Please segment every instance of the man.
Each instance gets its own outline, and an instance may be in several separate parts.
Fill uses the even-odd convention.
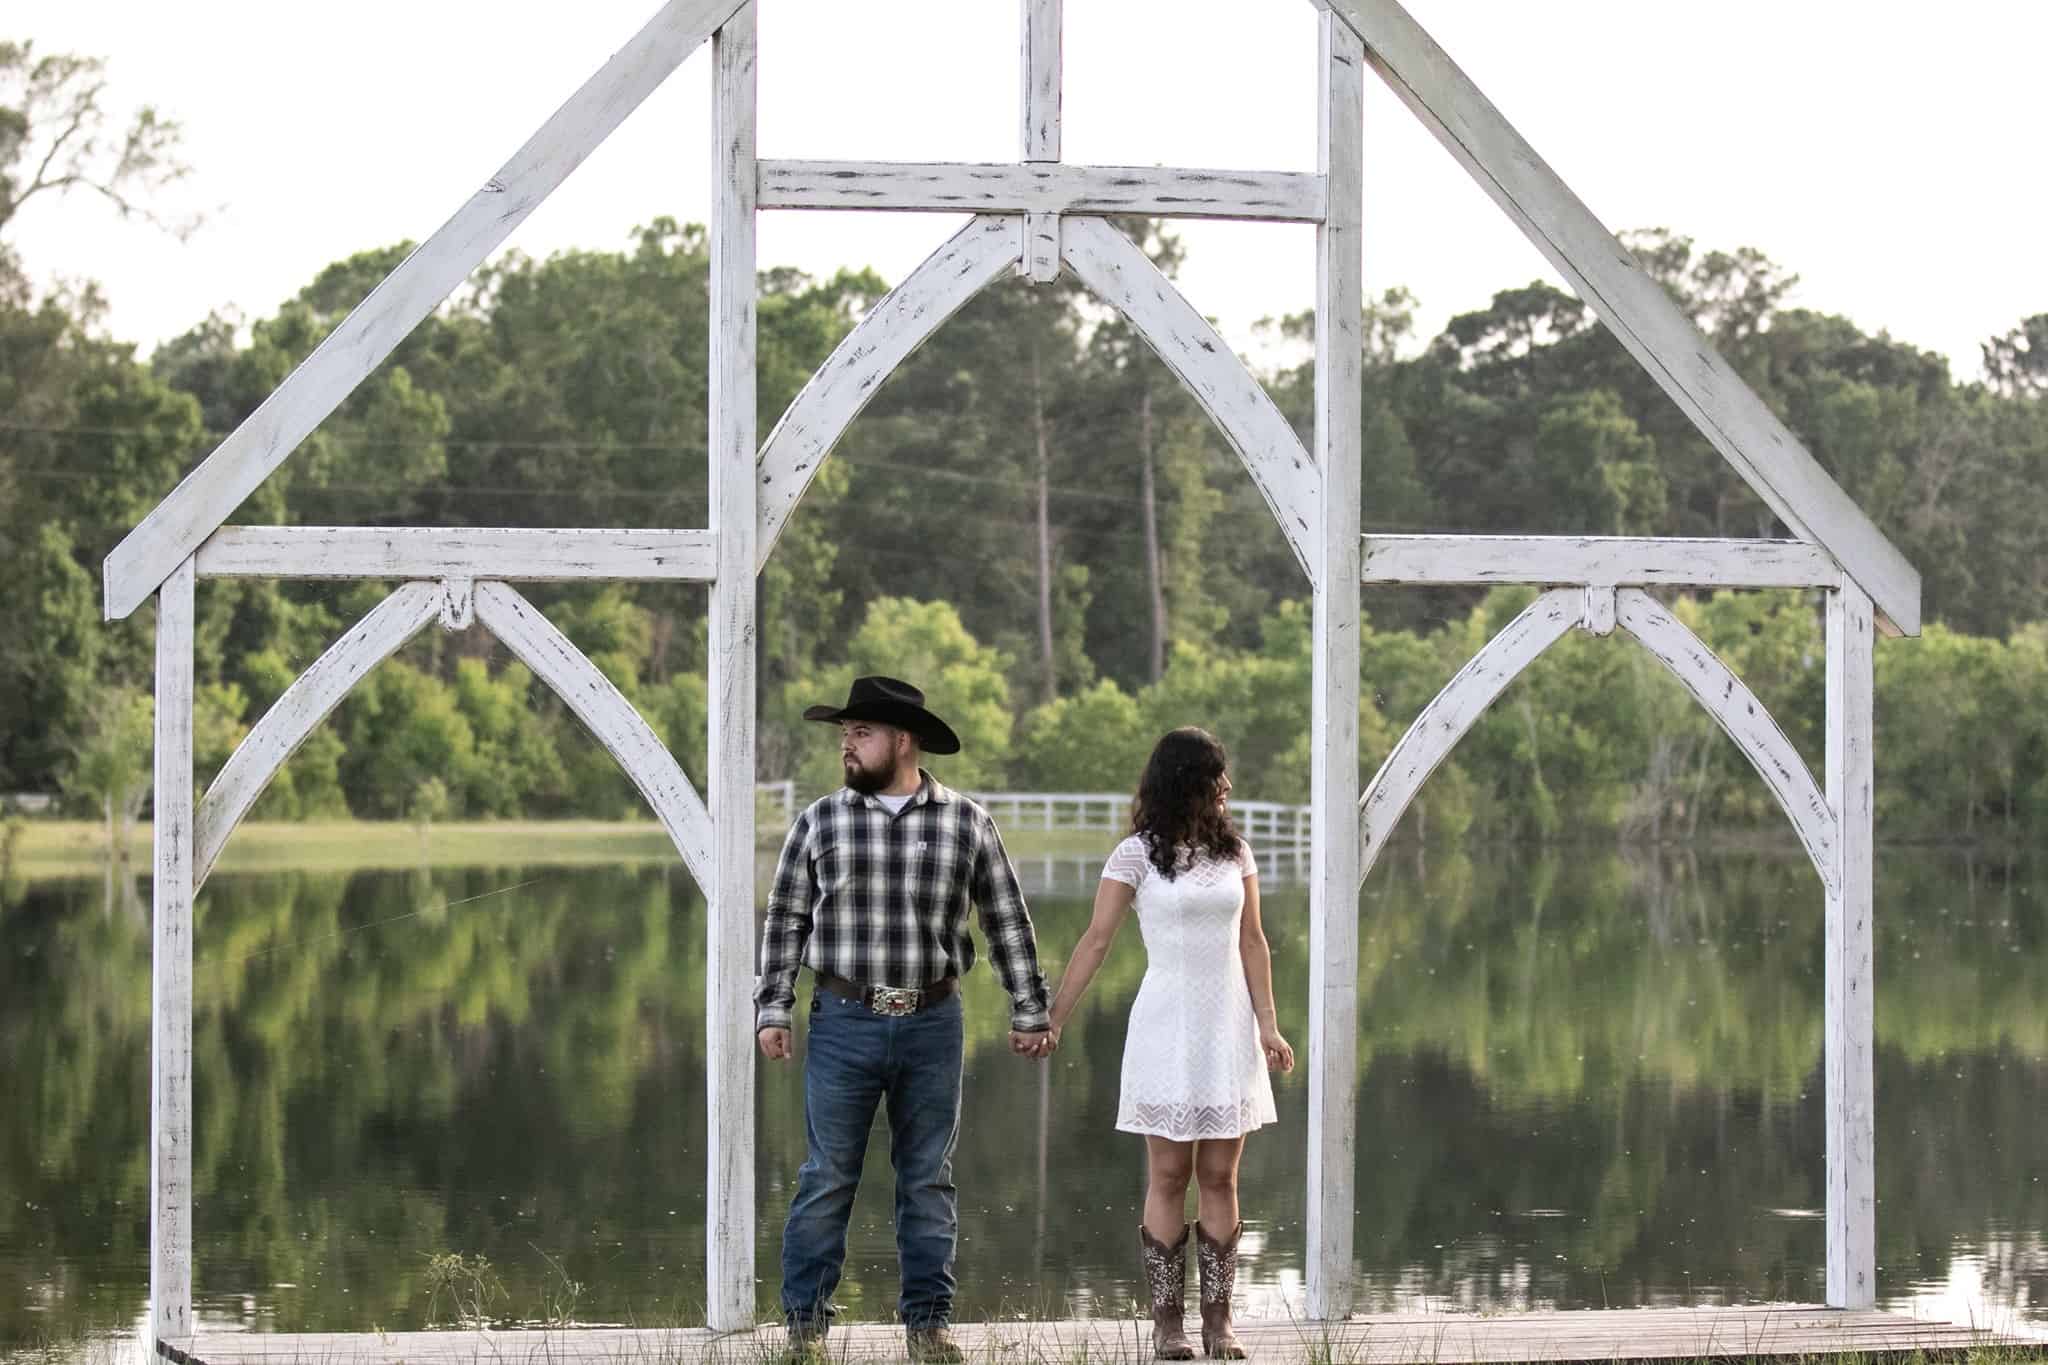
[[[788,1060],[798,967],[808,966],[815,977],[804,1071],[807,1153],[784,1230],[782,1302],[793,1357],[820,1357],[844,1260],[848,1221],[876,1108],[886,1102],[896,1187],[895,1220],[902,1280],[899,1309],[914,1362],[959,1362],[963,1354],[950,1336],[957,1220],[951,1161],[959,1126],[963,1041],[959,981],[975,961],[966,923],[970,901],[978,908],[993,968],[1011,998],[1011,1051],[1035,1059],[1051,1054],[1047,995],[1028,912],[994,823],[983,808],[935,780],[918,765],[922,753],[957,754],[960,742],[945,722],[925,708],[922,691],[895,678],[856,678],[844,707],[811,706],[804,719],[839,724],[845,787],[805,809],[786,838],[767,905],[757,992],[757,1040],[765,1058]]]

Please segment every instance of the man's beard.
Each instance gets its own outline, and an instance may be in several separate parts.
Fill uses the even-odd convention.
[[[893,783],[895,776],[894,768],[874,769],[859,766],[855,760],[843,759],[846,786],[858,794],[869,795],[877,793]]]

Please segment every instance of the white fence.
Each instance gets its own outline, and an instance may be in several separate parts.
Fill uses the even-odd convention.
[[[1099,831],[1106,835],[1123,833],[1129,830],[1129,793],[1046,793],[976,792],[968,794],[990,812],[1002,830]],[[1312,833],[1311,806],[1268,802],[1232,800],[1231,811],[1240,834],[1259,851],[1284,849],[1307,850]],[[795,782],[787,780],[756,784],[765,802],[779,808],[785,823],[794,818],[796,802]]]

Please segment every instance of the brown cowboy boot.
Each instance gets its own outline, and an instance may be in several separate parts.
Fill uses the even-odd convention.
[[[1237,1248],[1242,1229],[1241,1220],[1227,1238],[1220,1241],[1211,1237],[1196,1223],[1200,1288],[1200,1308],[1204,1354],[1212,1359],[1245,1359],[1248,1353],[1232,1332],[1231,1307],[1237,1263]]]
[[[1184,1228],[1178,1241],[1170,1247],[1153,1238],[1141,1223],[1139,1229],[1145,1278],[1149,1291],[1151,1313],[1154,1325],[1154,1359],[1184,1361],[1193,1359],[1196,1352],[1183,1327],[1187,1232]]]
[[[953,1339],[946,1324],[906,1329],[907,1358],[916,1365],[960,1365],[964,1360],[964,1351]]]

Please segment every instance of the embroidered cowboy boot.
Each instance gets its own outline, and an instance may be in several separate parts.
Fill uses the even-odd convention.
[[[1245,1359],[1248,1353],[1232,1332],[1231,1307],[1237,1263],[1237,1250],[1242,1228],[1241,1220],[1225,1240],[1213,1239],[1196,1223],[1200,1292],[1200,1309],[1204,1354],[1211,1359]]]
[[[1170,1247],[1153,1238],[1141,1223],[1139,1229],[1145,1278],[1149,1291],[1151,1313],[1154,1325],[1154,1359],[1184,1361],[1194,1359],[1195,1352],[1183,1326],[1187,1233],[1184,1227],[1178,1241]]]

